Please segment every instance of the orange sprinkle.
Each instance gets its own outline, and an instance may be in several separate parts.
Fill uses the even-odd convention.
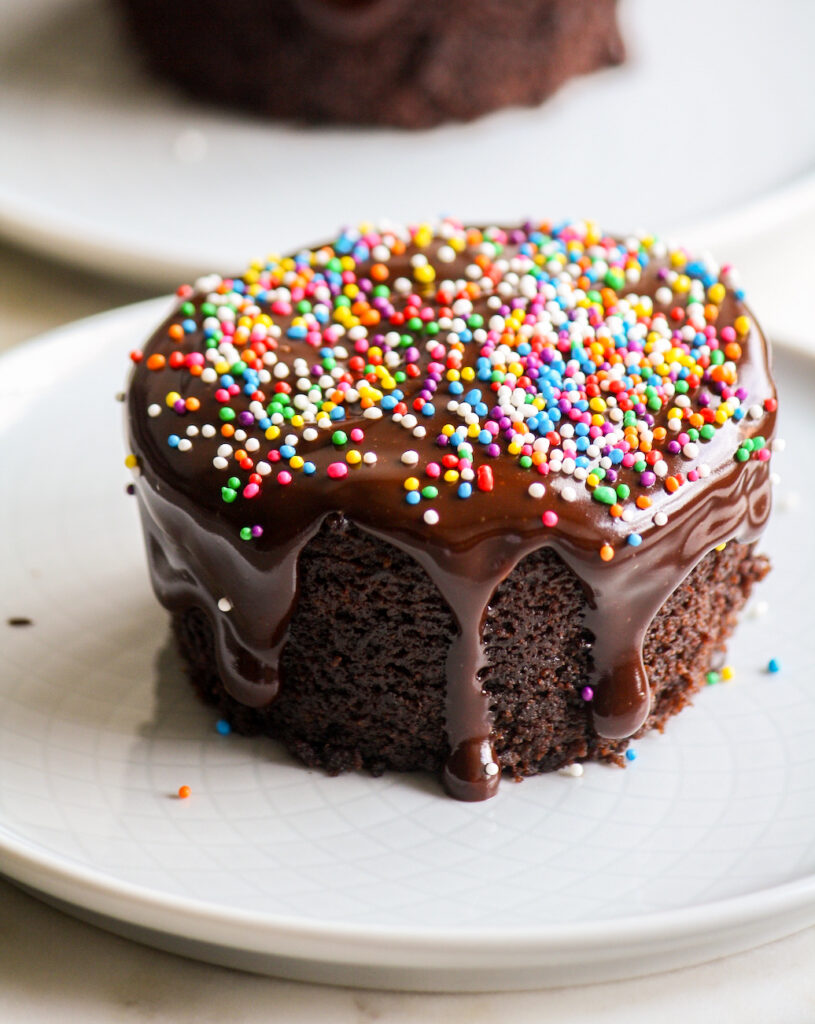
[[[675,476],[668,476],[665,481],[665,486],[666,490],[670,493],[675,493],[678,489],[680,485],[679,481],[677,480]]]
[[[229,423],[226,423],[221,426],[221,430],[222,436],[226,437],[230,437],[235,433],[235,428]]]
[[[658,441],[664,440],[666,436],[667,432],[665,427],[654,427],[653,433],[654,439]]]
[[[148,369],[156,371],[164,368],[166,364],[166,359],[161,353],[153,353],[147,360],[146,366],[147,364]]]
[[[373,280],[380,282],[386,281],[389,276],[389,268],[383,263],[374,263],[370,269],[370,275]]]
[[[182,340],[184,336],[184,330],[181,324],[172,324],[168,329],[168,334],[170,338],[176,341]]]
[[[185,401],[185,406],[187,410],[193,412],[197,411],[200,407],[200,402],[198,398],[190,396]]]
[[[182,785],[178,790],[178,797],[181,799],[185,799],[189,798],[191,794],[191,788],[187,785]]]
[[[636,504],[639,509],[643,510],[648,508],[652,505],[650,498],[644,495],[640,495],[636,500]]]
[[[618,503],[614,503],[616,504],[611,505],[609,510],[612,517],[618,518],[622,516],[623,512],[623,507]]]
[[[604,544],[600,550],[600,556],[602,560],[607,562],[613,559],[615,553],[613,548],[608,544]]]
[[[725,347],[725,354],[728,360],[738,360],[742,354],[742,348],[738,342],[730,342]]]

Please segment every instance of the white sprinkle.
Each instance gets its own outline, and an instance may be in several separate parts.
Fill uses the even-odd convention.
[[[190,424],[186,429],[186,434],[190,437],[196,437],[199,433],[199,428],[194,424]]]
[[[748,613],[753,618],[759,618],[765,616],[769,609],[769,603],[761,599],[751,606]]]
[[[246,442],[244,446],[246,451],[256,451],[260,446],[260,441],[255,437],[251,437],[246,440]],[[287,437],[287,443],[292,445],[292,443]]]
[[[233,449],[231,445],[227,443],[222,443],[217,450],[217,455],[225,458],[229,456],[233,453]]]
[[[684,457],[691,459],[696,458],[699,453],[699,449],[698,445],[692,442],[687,442],[682,449]]]
[[[271,465],[265,461],[261,461],[256,464],[255,471],[262,476],[268,475],[271,471]]]
[[[218,600],[218,606],[219,610],[226,613],[232,610],[233,606],[231,601],[227,597],[223,597]]]
[[[221,470],[225,470],[229,464],[227,459],[220,456],[213,457],[213,465],[215,469]]]
[[[561,491],[561,496],[564,500],[568,502],[572,502],[576,500],[577,494],[575,488],[568,486],[564,486]]]
[[[781,482],[781,477],[779,473],[773,472],[769,476],[770,482],[773,486],[778,486]]]
[[[424,512],[423,518],[425,522],[429,525],[436,525],[439,521],[439,515],[437,511],[433,509],[429,509]]]
[[[407,450],[401,454],[401,462],[406,465],[413,465],[417,464],[419,460],[419,456],[417,452],[413,450]]]
[[[581,777],[584,772],[583,765],[578,762],[573,763],[563,767],[559,770],[559,774],[570,777],[577,778]]]
[[[423,439],[426,435],[426,429],[423,425],[419,425],[414,428],[412,432],[413,436],[419,439]]]
[[[784,452],[786,445],[786,441],[782,438],[775,438],[772,443],[772,452]]]
[[[748,414],[749,418],[753,419],[757,419],[761,418],[763,414],[763,410],[761,406],[756,404],[750,406],[748,410]]]
[[[382,410],[378,407],[373,406],[365,410],[363,414],[364,418],[373,419],[377,419],[381,418],[383,414]]]
[[[212,383],[216,381],[218,376],[213,367],[206,367],[201,374],[201,380],[205,383]]]
[[[528,493],[532,498],[539,499],[543,497],[545,493],[545,487],[542,483],[534,482],[528,486]]]
[[[494,777],[499,773],[500,769],[498,764],[492,761],[484,764],[484,773],[489,777]]]
[[[377,461],[377,456],[375,452],[371,451],[366,451],[363,456],[363,462],[367,465],[374,465]]]
[[[216,433],[216,428],[211,424],[206,424],[201,428],[201,432],[204,437],[209,438],[213,437]]]
[[[233,436],[236,441],[241,442],[245,441],[247,436],[246,431],[242,429],[238,429],[234,432]]]
[[[319,431],[312,427],[308,427],[303,432],[303,439],[308,442],[316,440],[319,436]]]
[[[158,404],[154,403],[149,405],[147,410],[148,414],[152,419],[160,415],[162,411],[162,407]]]
[[[187,438],[183,438],[178,441],[177,449],[180,451],[189,451],[192,447],[192,441]]]
[[[668,521],[668,517],[666,513],[662,512],[657,512],[654,517],[654,524],[657,526],[661,526],[665,525]]]

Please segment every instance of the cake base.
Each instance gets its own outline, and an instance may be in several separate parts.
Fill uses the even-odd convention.
[[[357,768],[380,774],[387,769],[441,771],[448,754],[445,732],[445,657],[455,633],[453,617],[424,570],[406,554],[335,515],[328,519],[300,557],[300,595],[281,660],[282,685],[278,698],[266,708],[253,709],[237,703],[226,691],[216,669],[212,629],[204,612],[195,606],[174,614],[173,627],[195,688],[239,733],[277,738],[305,764],[334,774]],[[592,728],[590,706],[581,693],[589,673],[592,637],[582,626],[584,599],[579,582],[554,551],[544,548],[526,557],[494,593],[483,629],[487,664],[481,675],[483,689],[491,695],[494,749],[504,773],[517,778],[553,770],[577,761],[601,760],[622,763],[628,740],[603,740]],[[638,736],[652,728],[662,729],[668,718],[682,709],[705,681],[705,674],[720,656],[754,584],[766,575],[770,563],[751,546],[734,542],[707,555],[661,607],[647,633],[643,653],[652,692],[651,712]]]

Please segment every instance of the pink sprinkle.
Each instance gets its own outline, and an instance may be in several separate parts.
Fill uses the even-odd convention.
[[[559,518],[556,512],[548,510],[542,514],[542,521],[545,526],[550,527],[554,527],[557,523]]]
[[[731,342],[736,340],[736,333],[733,327],[728,325],[724,327],[721,331],[721,337],[723,341],[727,342]]]
[[[283,485],[287,485],[291,483],[292,477],[291,473],[286,470],[281,470],[277,476],[277,482]]]
[[[761,461],[765,461],[769,460],[771,454],[769,449],[763,448],[765,449],[760,449],[757,453],[757,458]]]
[[[360,428],[353,428],[350,433],[351,440],[358,443],[364,440],[364,431]]]
[[[690,470],[687,475],[687,479],[691,482],[696,482],[699,478],[699,473],[695,470]]]
[[[341,479],[347,476],[348,472],[348,468],[345,463],[335,462],[328,465],[327,470],[328,476],[333,479]]]
[[[230,394],[227,390],[223,388],[216,389],[215,396],[216,400],[223,403],[228,402],[230,398]]]
[[[432,462],[427,465],[425,472],[428,476],[432,478],[438,478],[441,473],[441,468],[438,463]]]
[[[250,499],[255,497],[259,492],[260,488],[257,484],[253,483],[247,484],[242,493],[244,498]]]

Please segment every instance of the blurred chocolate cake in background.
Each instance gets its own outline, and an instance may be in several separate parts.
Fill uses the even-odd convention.
[[[625,53],[616,20],[616,0],[439,0],[424,3],[405,0],[230,0],[119,0],[131,37],[151,70],[195,97],[270,118],[422,128],[449,121],[468,121],[500,107],[537,105],[571,77],[620,63]]]

